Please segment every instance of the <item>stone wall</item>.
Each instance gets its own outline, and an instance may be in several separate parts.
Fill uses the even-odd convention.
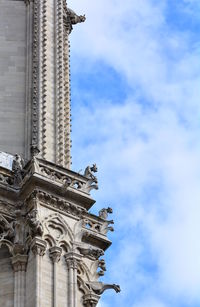
[[[26,7],[24,1],[0,0],[0,58],[0,135],[0,150],[14,154],[17,152],[20,154],[24,154],[25,124],[25,88],[26,84],[25,79],[25,71],[26,67],[25,63],[26,45]]]
[[[3,246],[0,250],[0,306],[13,307],[14,295],[14,283],[13,270],[11,264],[10,258],[11,256],[8,251],[6,247]]]

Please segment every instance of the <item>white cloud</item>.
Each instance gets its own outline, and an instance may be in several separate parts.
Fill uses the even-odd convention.
[[[81,13],[87,11],[87,23],[74,31],[72,38],[73,54],[77,62],[77,71],[80,64],[85,62],[89,70],[100,59],[124,76],[132,89],[130,96],[119,104],[114,101],[101,102],[95,96],[95,103],[88,107],[84,105],[75,107],[74,138],[74,146],[79,158],[75,158],[77,165],[96,160],[100,167],[100,177],[101,191],[97,194],[99,206],[110,201],[114,207],[118,241],[115,246],[118,251],[117,257],[114,257],[114,251],[109,261],[108,276],[121,284],[123,291],[117,298],[112,298],[116,306],[125,306],[127,298],[134,294],[131,304],[135,307],[161,307],[168,306],[168,299],[183,300],[191,306],[200,301],[199,289],[200,285],[200,242],[199,238],[200,228],[199,220],[200,214],[200,144],[199,140],[200,94],[200,65],[198,44],[188,30],[184,32],[172,29],[167,23],[166,14],[167,1],[144,0],[138,1],[121,1],[117,0],[105,1],[83,1],[73,0],[71,7]],[[145,293],[146,299],[142,301],[140,297],[141,292]],[[147,268],[150,264],[154,267],[152,272]],[[195,2],[190,1],[194,12]],[[149,103],[145,105],[141,104],[144,100]]]

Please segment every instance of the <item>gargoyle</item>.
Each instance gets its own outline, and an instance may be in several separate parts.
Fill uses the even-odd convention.
[[[114,224],[114,221],[112,220],[110,221],[105,221],[101,227],[100,229],[100,233],[105,234],[107,234],[108,230],[109,231],[113,232],[114,230],[115,229],[111,226],[107,226],[110,224]]]
[[[97,180],[96,176],[93,175],[94,172],[95,174],[98,170],[97,166],[95,165],[97,164],[93,164],[92,167],[88,166],[86,168],[84,172],[84,176],[88,178],[89,179],[93,179],[94,181]]]
[[[104,234],[107,234],[108,231],[114,231],[114,229],[111,225],[110,227],[109,224],[114,224],[114,221],[112,220],[107,220],[108,216],[108,214],[112,214],[113,212],[112,208],[108,207],[107,209],[105,208],[104,208],[99,211],[99,217],[103,219],[104,221],[105,219],[105,221],[100,229],[100,232]]]
[[[99,261],[98,259],[98,268],[102,269],[101,270],[97,272],[99,276],[104,276],[104,272],[106,271],[106,264],[104,259],[100,259]]]
[[[65,6],[63,14],[64,24],[66,28],[69,32],[70,34],[73,28],[73,24],[74,26],[75,24],[84,22],[86,19],[85,15],[77,15],[74,11],[69,8],[68,8]]]
[[[31,148],[31,153],[32,157],[37,156],[38,156],[40,152],[39,148],[35,145],[32,145]]]
[[[108,214],[112,214],[113,212],[112,208],[108,207],[107,209],[105,208],[101,209],[99,212],[99,217],[105,220],[107,220],[108,216]]]
[[[12,241],[15,235],[15,231],[14,230],[12,221],[10,224],[1,214],[0,216],[0,230],[1,228],[0,240],[2,240],[6,239],[10,241]]]
[[[85,15],[77,15],[72,9],[68,8],[67,9],[68,15],[70,19],[72,25],[76,25],[74,24],[85,22],[86,18]]]
[[[96,164],[93,164],[91,167],[89,166],[86,167],[84,174],[85,177],[89,179],[85,186],[83,190],[84,190],[88,193],[93,189],[98,189],[98,182],[97,177],[92,174],[98,171]]]
[[[114,289],[117,293],[121,291],[120,286],[115,284],[105,284],[101,282],[86,282],[86,284],[90,290],[92,290],[95,294],[99,295],[103,294],[104,291],[110,289]]]
[[[103,250],[97,248],[87,247],[82,247],[80,246],[77,248],[83,256],[87,256],[92,257],[96,259],[97,259],[102,256],[104,255],[104,254]]]
[[[15,158],[13,160],[12,166],[12,170],[14,173],[14,180],[13,184],[16,186],[18,186],[21,182],[22,181],[24,172],[23,171],[24,165],[24,161],[20,155],[19,154],[15,154]]]
[[[42,224],[41,223],[37,218],[37,211],[38,210],[34,209],[27,215],[27,220],[29,227],[29,232],[32,237],[37,236],[42,236],[44,231],[43,228]]]

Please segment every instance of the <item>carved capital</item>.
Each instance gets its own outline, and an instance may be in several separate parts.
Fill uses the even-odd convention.
[[[44,255],[46,251],[47,244],[46,241],[42,240],[41,239],[36,237],[37,238],[34,238],[31,245],[31,249],[34,255],[44,256]]]
[[[99,296],[95,294],[89,293],[91,294],[87,294],[83,296],[83,305],[86,307],[96,307],[98,303],[100,296]]]
[[[81,257],[79,254],[73,253],[67,253],[65,256],[65,260],[67,264],[68,269],[77,269],[78,267],[78,262],[80,261]]]
[[[52,259],[53,263],[57,263],[61,260],[60,259],[62,253],[62,249],[59,247],[55,246],[51,248],[50,247],[49,254],[50,258]]]
[[[66,259],[66,261],[68,269],[77,269],[78,267],[77,260],[72,258],[70,259]]]
[[[28,256],[26,255],[21,255],[19,254],[13,257],[12,258],[12,264],[14,272],[24,271],[24,272],[26,271]]]

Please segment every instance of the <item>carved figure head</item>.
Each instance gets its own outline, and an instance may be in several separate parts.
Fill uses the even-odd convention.
[[[15,155],[15,160],[20,160],[21,158],[19,154],[17,152]]]
[[[37,156],[40,152],[40,151],[37,146],[33,145],[31,147],[31,152],[32,156]]]
[[[80,22],[85,22],[86,18],[85,15],[80,15],[79,18],[80,18]]]
[[[110,207],[108,207],[107,210],[108,213],[111,214],[113,213],[113,209]]]
[[[95,164],[93,164],[91,168],[91,171],[95,173],[96,172],[98,171],[97,165]]]

